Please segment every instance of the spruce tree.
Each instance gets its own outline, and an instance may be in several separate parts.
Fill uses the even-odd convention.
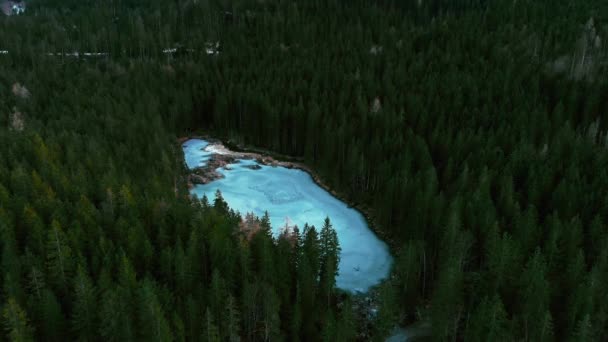
[[[34,341],[33,334],[34,331],[29,324],[25,311],[20,306],[13,298],[9,298],[8,302],[4,305],[3,312],[3,322],[4,328],[10,341],[15,342],[27,342]]]

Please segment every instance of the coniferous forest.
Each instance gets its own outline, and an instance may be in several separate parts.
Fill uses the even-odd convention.
[[[423,321],[430,325],[432,341],[608,341],[608,2],[560,0],[188,0],[30,0],[25,14],[0,18],[0,65],[0,340],[15,341],[384,341],[395,327]],[[294,236],[272,237],[268,217],[249,218],[262,229],[249,240],[238,233],[242,218],[223,200],[191,200],[185,178],[187,172],[178,138],[203,132],[237,145],[263,149],[302,160],[345,200],[366,212],[374,229],[390,246],[395,259],[390,277],[373,291],[378,307],[377,314],[364,318],[355,310],[358,298],[334,288],[338,250],[330,217],[321,227],[303,226]],[[75,52],[105,53],[101,55],[66,55]]]

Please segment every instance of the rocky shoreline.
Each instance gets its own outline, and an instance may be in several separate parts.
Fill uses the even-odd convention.
[[[199,167],[192,170],[188,176],[188,185],[190,189],[196,184],[206,184],[224,177],[224,176],[216,170],[221,168],[230,169],[229,165],[235,163],[238,159],[253,160],[262,165],[273,166],[280,166],[288,168],[301,168],[302,166],[289,162],[278,161],[271,157],[262,154],[249,152],[241,152],[233,151],[225,147],[221,141],[212,139],[205,137],[204,139],[210,142],[203,150],[214,153],[210,157],[205,166]],[[254,170],[260,169],[260,165],[249,165],[248,167]],[[178,140],[182,143],[191,138],[181,138]]]
[[[227,168],[227,165],[234,163],[239,159],[250,160],[255,160],[258,164],[275,167],[279,166],[291,169],[299,169],[309,173],[314,180],[318,184],[328,191],[334,194],[327,186],[323,184],[310,168],[303,164],[296,162],[278,160],[271,156],[256,152],[234,151],[226,147],[221,141],[204,136],[182,137],[178,141],[182,143],[190,139],[196,138],[204,139],[210,143],[203,150],[213,153],[205,166],[196,168],[190,173],[189,177],[193,180],[192,184],[206,184],[215,180],[224,177],[216,171],[219,168]],[[246,166],[255,170],[261,167],[257,165]]]

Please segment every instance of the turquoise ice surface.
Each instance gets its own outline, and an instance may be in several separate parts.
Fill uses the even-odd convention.
[[[273,233],[276,237],[287,221],[291,225],[296,224],[301,230],[306,222],[320,230],[325,218],[329,217],[337,234],[341,249],[339,272],[336,281],[338,287],[349,292],[365,292],[371,287],[379,283],[388,276],[392,262],[388,246],[371,231],[363,215],[316,184],[308,173],[301,170],[262,165],[256,170],[245,166],[257,164],[254,160],[239,160],[234,164],[229,165],[229,170],[222,168],[216,170],[225,177],[203,185],[196,185],[190,192],[200,198],[206,195],[211,204],[215,197],[215,192],[219,189],[229,206],[243,215],[250,212],[260,217],[268,210],[273,229]],[[192,139],[185,142],[183,146],[187,166],[192,169],[204,165],[213,153],[204,150],[210,143],[199,139]]]

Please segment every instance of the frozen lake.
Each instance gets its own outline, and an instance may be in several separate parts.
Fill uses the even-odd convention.
[[[269,211],[273,232],[276,237],[288,219],[290,225],[297,224],[300,229],[307,223],[314,226],[319,230],[322,226],[325,217],[329,217],[337,234],[342,251],[336,283],[339,288],[352,292],[364,292],[388,276],[392,262],[387,245],[370,230],[365,219],[361,213],[347,205],[316,184],[308,173],[301,170],[261,165],[257,171],[245,166],[257,164],[254,160],[239,160],[234,164],[230,164],[231,171],[221,168],[217,170],[225,177],[203,185],[196,185],[190,192],[200,198],[206,195],[211,204],[215,197],[215,192],[219,189],[229,206],[243,215],[249,212],[261,217],[265,211]],[[190,139],[182,145],[187,166],[192,169],[204,165],[214,152],[204,150],[210,143],[199,139]]]

